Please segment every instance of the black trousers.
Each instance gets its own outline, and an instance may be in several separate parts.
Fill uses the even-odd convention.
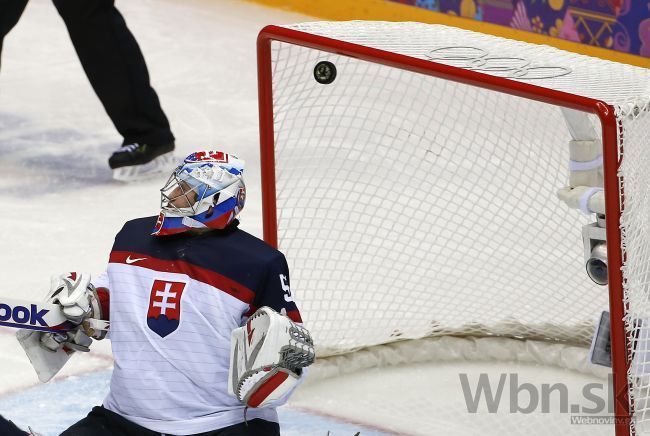
[[[124,139],[123,144],[138,142],[156,145],[172,143],[174,139],[167,119],[162,109],[157,95],[151,86],[145,60],[136,41],[118,10],[114,7],[114,0],[52,0],[66,25],[72,42],[86,74],[92,86],[117,130]],[[19,20],[28,0],[0,0],[0,50],[5,36]]]
[[[72,426],[61,434],[61,436],[160,436],[161,434],[144,428],[101,406],[93,408],[87,417]],[[280,431],[279,424],[259,419],[253,419],[246,423],[242,423],[226,427],[221,429],[198,434],[193,436],[280,436]]]
[[[28,436],[27,432],[23,431],[10,421],[6,419],[0,414],[0,435],[5,436]]]

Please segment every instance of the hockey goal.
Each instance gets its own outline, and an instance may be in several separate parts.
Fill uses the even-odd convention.
[[[258,41],[258,59],[264,229],[265,240],[284,251],[290,263],[292,283],[307,324],[314,334],[320,358],[356,352],[389,343],[443,337],[512,338],[516,344],[525,341],[588,348],[602,310],[610,311],[616,435],[647,432],[650,414],[646,404],[650,393],[650,379],[644,374],[650,309],[650,73],[646,70],[554,49],[438,25],[374,22],[317,22],[262,29]],[[586,275],[581,232],[584,225],[596,221],[596,212],[606,220],[608,286],[597,286]],[[591,152],[576,148],[590,142]]]

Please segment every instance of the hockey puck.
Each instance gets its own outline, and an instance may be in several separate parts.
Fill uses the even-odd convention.
[[[316,64],[314,71],[314,77],[317,82],[321,84],[331,84],[335,80],[337,73],[336,67],[332,62],[326,61],[321,61]]]

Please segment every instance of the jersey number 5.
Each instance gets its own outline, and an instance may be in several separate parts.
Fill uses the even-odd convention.
[[[287,278],[285,275],[281,274],[279,276],[281,282],[281,286],[284,292],[284,298],[286,302],[292,302],[294,301],[291,293],[290,288],[287,282]]]

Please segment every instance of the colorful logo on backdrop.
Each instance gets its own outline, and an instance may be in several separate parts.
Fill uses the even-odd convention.
[[[181,297],[186,284],[182,282],[175,282],[160,280],[155,280],[151,289],[147,319],[147,325],[155,333],[164,338],[176,330],[179,326],[181,313]]]
[[[491,23],[589,45],[650,57],[650,0],[459,0],[388,0],[390,1],[439,12]]]

